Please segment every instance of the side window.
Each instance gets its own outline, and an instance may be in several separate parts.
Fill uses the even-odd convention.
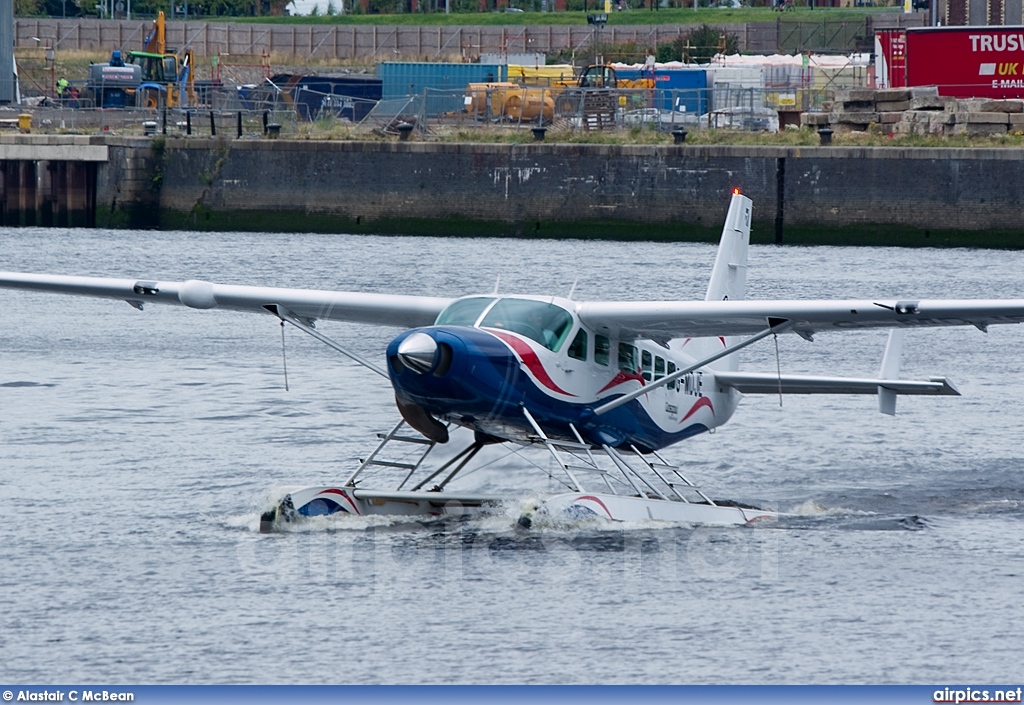
[[[588,336],[585,330],[580,328],[569,347],[567,353],[570,358],[586,361],[587,357],[587,346]]]
[[[654,379],[657,380],[662,379],[665,375],[665,361],[661,356],[656,356],[654,360]]]
[[[667,365],[667,375],[673,374],[676,370],[676,366],[674,362],[668,360]],[[677,389],[678,379],[668,384],[668,388],[673,389]]]
[[[618,350],[618,366],[620,370],[635,374],[639,372],[637,349],[633,345],[626,343],[619,343]]]
[[[642,376],[645,381],[652,381],[652,353],[644,349],[641,353],[642,365]]]
[[[597,334],[595,337],[595,342],[594,359],[596,363],[605,366],[609,365],[610,347],[610,342],[609,338],[603,335]]]

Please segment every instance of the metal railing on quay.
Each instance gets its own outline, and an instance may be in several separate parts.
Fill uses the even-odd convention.
[[[346,138],[367,135],[399,135],[406,129],[426,138],[447,136],[462,130],[496,129],[509,130],[534,130],[541,128],[571,134],[611,130],[649,129],[666,132],[682,130],[725,129],[772,131],[800,124],[800,113],[825,110],[834,98],[835,86],[763,88],[717,84],[710,88],[662,89],[608,89],[548,86],[495,86],[453,90],[427,89],[418,95],[380,100],[305,90],[292,94],[268,84],[209,88],[204,94],[205,104],[199,106],[144,108],[97,108],[87,95],[69,99],[46,99],[32,108],[34,131],[60,132],[203,136],[230,138],[298,135],[310,138]]]
[[[422,96],[383,102],[391,106],[389,113],[394,121],[404,114],[406,122],[414,122],[417,132],[425,136],[458,130],[490,127],[517,130],[541,127],[572,133],[642,127],[668,132],[680,129],[738,129],[756,131],[777,131],[780,127],[799,124],[799,113],[822,110],[832,99],[835,90],[833,86],[771,89],[718,84],[711,88],[667,89],[602,89],[519,86],[483,87],[465,91],[427,89]]]
[[[58,105],[36,107],[32,111],[32,128],[33,132],[76,134],[104,134],[134,136],[180,136],[237,138],[274,137],[298,133],[299,121],[294,110],[224,110],[208,108],[168,108],[164,109],[71,107]]]

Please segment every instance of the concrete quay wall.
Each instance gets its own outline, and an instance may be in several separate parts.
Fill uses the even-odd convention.
[[[753,198],[755,242],[1024,247],[1024,150],[903,148],[664,146],[452,143],[109,138],[110,161],[100,169],[97,224],[219,230],[321,231],[540,237],[609,237],[626,239],[713,240],[718,236],[733,187]]]

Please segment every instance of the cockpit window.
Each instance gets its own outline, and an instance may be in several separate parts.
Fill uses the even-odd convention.
[[[474,326],[477,320],[485,309],[495,300],[490,297],[474,297],[457,300],[451,304],[441,312],[436,321],[436,325]]]
[[[559,350],[572,327],[573,317],[565,310],[558,306],[539,301],[509,298],[499,300],[488,312],[480,324],[480,327],[502,329],[517,333],[533,340],[555,352]]]

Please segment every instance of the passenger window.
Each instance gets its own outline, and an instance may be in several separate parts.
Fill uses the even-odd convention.
[[[668,360],[667,365],[667,374],[669,375],[673,374],[676,370],[676,366],[674,362]],[[677,384],[679,380],[675,380],[667,385],[669,389],[676,389]]]
[[[610,346],[610,341],[608,337],[598,334],[595,337],[595,342],[594,361],[598,364],[605,366],[609,366]]]
[[[627,343],[619,343],[618,350],[618,366],[620,370],[635,374],[639,371],[637,350],[634,346]]]
[[[665,361],[661,356],[656,356],[654,360],[654,379],[657,380],[662,379],[665,375]]]
[[[646,350],[641,351],[642,365],[642,376],[644,380],[648,382],[652,380],[652,354]]]
[[[586,361],[587,357],[587,344],[588,336],[585,330],[581,328],[577,333],[569,347],[567,353],[570,358]]]

